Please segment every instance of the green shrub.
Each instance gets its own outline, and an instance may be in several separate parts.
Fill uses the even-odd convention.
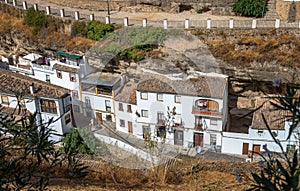
[[[266,3],[268,1],[264,0],[236,0],[233,6],[233,12],[239,15],[245,16],[248,17],[263,17],[267,10]]]
[[[74,36],[88,37],[87,36],[87,26],[85,22],[81,21],[75,21],[72,25],[72,31]]]
[[[29,26],[33,26],[34,28],[34,34],[38,33],[38,31],[42,28],[48,27],[49,25],[49,17],[46,16],[44,12],[40,11],[37,11],[32,7],[26,11],[24,19],[24,23]]]
[[[98,21],[89,21],[87,25],[87,37],[90,39],[95,40],[99,40],[105,36],[105,35],[114,31],[114,27],[113,26],[109,24],[105,24]]]

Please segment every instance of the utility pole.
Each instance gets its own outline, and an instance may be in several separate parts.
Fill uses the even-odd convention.
[[[110,0],[107,0],[107,12],[109,16],[110,14],[109,1]]]

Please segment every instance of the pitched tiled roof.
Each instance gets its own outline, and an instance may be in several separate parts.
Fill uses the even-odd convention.
[[[72,67],[67,65],[57,64],[57,63],[53,65],[53,68],[64,71],[73,73],[77,73],[79,69],[79,68]]]
[[[120,92],[120,93],[117,94],[115,98],[116,101],[128,103],[135,104],[135,106],[137,101],[136,98],[136,93],[137,83],[136,83],[132,80],[125,84]]]
[[[0,93],[2,93],[15,96],[14,95],[17,93],[21,93],[26,97],[33,97],[30,93],[30,85],[34,84],[33,85],[34,94],[37,96],[41,97],[50,98],[59,98],[64,95],[68,93],[68,89],[62,88],[62,87],[50,84],[49,83],[34,79],[27,76],[9,71],[2,69],[0,69]]]
[[[285,120],[286,112],[278,110],[274,111],[274,106],[269,102],[271,101],[263,98],[256,100],[256,108],[258,108],[261,106],[263,107],[253,113],[252,125],[250,126],[254,129],[267,129],[267,127],[265,123],[264,122],[262,115],[263,114],[270,128],[270,129],[277,130],[283,130],[285,127]]]
[[[177,80],[171,79],[167,77],[156,77],[150,76],[152,77],[144,77],[138,85],[137,88],[138,91],[157,92],[162,93],[166,93],[182,95],[186,95],[199,96],[217,98],[223,98],[224,93],[226,88],[227,78],[210,76],[202,76],[184,79],[185,80]]]

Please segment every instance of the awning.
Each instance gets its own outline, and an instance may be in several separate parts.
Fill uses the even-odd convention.
[[[71,54],[70,54],[63,52],[56,52],[57,55],[68,58],[73,59],[81,59],[82,57],[82,56]]]

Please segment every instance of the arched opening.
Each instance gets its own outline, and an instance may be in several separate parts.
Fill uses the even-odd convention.
[[[203,99],[199,99],[195,101],[195,109],[198,110],[216,111],[217,113],[219,110],[219,106],[218,102],[217,102],[213,100]]]

